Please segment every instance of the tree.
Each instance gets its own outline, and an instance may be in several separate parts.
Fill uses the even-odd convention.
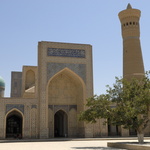
[[[99,96],[94,96],[88,99],[87,100],[87,105],[86,103],[87,108],[85,111],[80,114],[79,119],[80,121],[84,121],[92,123],[96,123],[96,119],[102,118],[109,119],[110,122],[105,122],[109,124],[111,122],[112,125],[116,125],[118,126],[123,125],[123,127],[127,129],[131,129],[131,128],[137,131],[138,139],[139,143],[143,143],[144,141],[144,129],[147,127],[150,120],[150,85],[149,72],[142,77],[138,79],[133,77],[130,81],[128,81],[122,78],[117,78],[116,76],[116,81],[113,85],[113,87],[107,86],[106,94],[103,94]]]

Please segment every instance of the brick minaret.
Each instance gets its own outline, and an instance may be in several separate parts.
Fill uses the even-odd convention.
[[[130,4],[128,4],[127,9],[122,11],[119,13],[119,17],[121,24],[122,29],[123,47],[123,76],[124,78],[129,79],[134,76],[134,77],[139,78],[144,75],[144,68],[142,54],[140,42],[140,26],[139,21],[141,13],[141,11],[137,9],[133,9]]]

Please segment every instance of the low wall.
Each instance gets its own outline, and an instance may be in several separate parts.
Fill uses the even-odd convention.
[[[150,150],[150,143],[141,144],[135,143],[127,143],[119,142],[115,143],[111,142],[108,142],[107,145],[108,147],[119,148],[131,150]]]

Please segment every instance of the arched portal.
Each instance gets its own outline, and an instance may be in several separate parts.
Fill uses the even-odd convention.
[[[55,137],[67,137],[68,133],[68,117],[66,113],[64,111],[60,110],[57,112],[56,113],[54,117],[54,129]]]
[[[71,70],[67,68],[64,68],[64,69],[57,73],[48,81],[47,88],[47,101],[49,106],[48,117],[49,134],[50,137],[56,137],[58,131],[57,130],[55,127],[54,122],[55,124],[53,117],[51,116],[55,116],[54,114],[59,110],[63,110],[68,113],[67,114],[68,116],[67,117],[69,122],[68,125],[67,136],[70,137],[80,136],[84,136],[84,123],[82,122],[78,122],[77,120],[77,116],[80,112],[84,110],[85,92],[85,84],[83,80],[75,73]],[[75,110],[72,114],[71,116],[70,113],[72,112],[70,112],[73,107]]]
[[[21,138],[22,136],[22,124],[23,120],[22,116],[19,112],[15,111],[11,112],[11,113],[7,115],[6,122],[6,138]]]

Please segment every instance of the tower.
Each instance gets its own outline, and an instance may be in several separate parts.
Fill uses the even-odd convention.
[[[134,76],[134,77],[139,78],[144,75],[144,66],[143,61],[141,48],[140,41],[140,26],[139,21],[141,13],[141,11],[137,9],[133,9],[131,5],[129,4],[128,3],[127,9],[122,11],[119,14],[118,13],[121,24],[122,29],[123,47],[123,77],[127,79],[129,79]]]
[[[2,77],[0,77],[0,97],[4,97],[5,84],[5,83]]]

